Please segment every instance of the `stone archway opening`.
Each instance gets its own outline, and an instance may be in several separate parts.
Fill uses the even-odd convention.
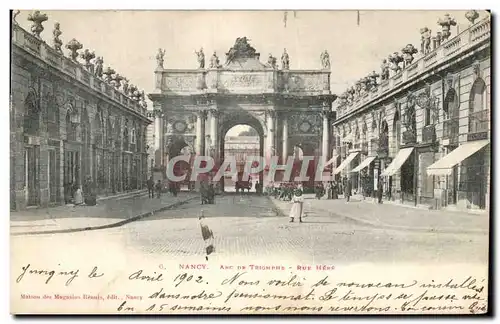
[[[256,192],[255,183],[263,184],[263,172],[251,174],[248,180],[242,179],[247,161],[253,156],[264,157],[264,132],[257,122],[248,121],[245,123],[239,123],[235,125],[228,124],[222,130],[221,143],[220,162],[226,160],[230,157],[234,157],[236,161],[236,166],[239,179],[236,182],[229,176],[221,178],[221,189],[227,192]],[[257,166],[257,162],[254,162],[254,167]]]

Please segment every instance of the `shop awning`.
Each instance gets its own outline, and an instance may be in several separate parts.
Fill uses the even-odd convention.
[[[487,145],[489,142],[487,139],[482,141],[478,141],[468,142],[459,146],[451,152],[427,168],[427,175],[433,175],[437,176],[444,175],[450,175],[454,166],[461,162]]]
[[[383,171],[382,170],[381,176],[391,176],[393,175],[398,171],[408,158],[414,149],[413,147],[409,148],[405,148],[399,151],[394,159],[387,168]]]
[[[352,173],[356,172],[360,172],[363,168],[367,167],[376,157],[368,157],[362,161],[358,166],[351,171]]]
[[[339,166],[335,169],[334,174],[337,174],[341,172],[359,153],[360,152],[354,152],[356,153],[351,153]]]

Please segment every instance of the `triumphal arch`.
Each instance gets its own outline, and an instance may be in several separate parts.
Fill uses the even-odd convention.
[[[331,104],[335,98],[330,92],[330,63],[325,50],[318,62],[319,70],[290,70],[290,60],[285,48],[279,68],[276,58],[270,55],[266,64],[260,61],[260,55],[251,45],[246,37],[240,37],[226,54],[226,59],[222,63],[215,52],[210,56],[205,67],[205,55],[202,50],[196,52],[198,59],[198,69],[164,69],[163,59],[164,51],[160,49],[156,58],[158,65],[155,71],[155,90],[149,96],[154,105],[154,109],[160,131],[160,158],[157,164],[167,165],[170,158],[179,154],[181,150],[187,146],[195,155],[210,155],[217,161],[224,160],[224,138],[227,131],[234,126],[242,124],[253,127],[259,134],[262,157],[278,156],[282,162],[293,153],[295,145],[301,148],[304,155],[315,156],[328,160],[332,150],[329,129],[331,114]]]

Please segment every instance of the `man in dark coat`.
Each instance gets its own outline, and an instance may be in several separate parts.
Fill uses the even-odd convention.
[[[91,177],[89,175],[86,180],[84,190],[83,189],[84,195],[84,201],[86,205],[91,206],[95,206],[96,204],[96,189]]]
[[[154,198],[154,185],[155,187],[154,181],[152,175],[147,181],[148,193],[148,197],[150,198]]]
[[[382,176],[380,176],[377,185],[377,189],[378,203],[381,204],[382,204],[383,192],[383,180]]]
[[[351,184],[351,180],[347,178],[346,179],[345,191],[344,194],[347,201],[348,202],[349,202],[351,194],[352,188]]]
[[[155,186],[157,196],[158,200],[161,196],[161,193],[162,185],[160,180],[158,180]]]

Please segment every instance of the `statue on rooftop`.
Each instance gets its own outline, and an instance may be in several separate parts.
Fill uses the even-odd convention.
[[[329,52],[328,54],[327,50],[323,50],[325,51],[321,53],[320,58],[320,59],[322,66],[323,69],[330,69],[330,61]]]
[[[53,36],[53,46],[56,52],[60,54],[63,54],[63,52],[61,48],[63,44],[59,37],[62,33],[60,29],[60,25],[57,21],[54,25]]]
[[[160,48],[158,50],[157,56],[156,54],[157,66],[159,68],[163,68],[164,60],[165,50]]]
[[[103,74],[103,66],[104,60],[103,62],[103,57],[97,57],[94,62],[95,67],[94,70],[95,75],[99,77],[100,78],[102,78]]]
[[[275,57],[270,53],[268,58],[268,62],[267,62],[269,66],[270,67],[274,69],[278,68],[277,67],[277,58]]]
[[[282,65],[282,69],[287,70],[289,69],[290,65],[289,55],[288,54],[286,48],[284,48],[284,51],[281,58]]]
[[[220,62],[218,57],[215,51],[214,51],[212,56],[210,60],[210,68],[219,68],[220,66]]]
[[[389,64],[387,63],[387,59],[384,59],[381,65],[381,80],[387,80],[389,77]]]
[[[205,67],[205,56],[203,50],[203,48],[200,48],[200,51],[195,51],[196,56],[197,54],[197,59],[199,66],[200,69],[204,69]]]
[[[421,51],[423,55],[424,55],[428,54],[431,50],[431,36],[432,30],[426,27],[425,27],[421,29],[420,28],[421,38]]]

